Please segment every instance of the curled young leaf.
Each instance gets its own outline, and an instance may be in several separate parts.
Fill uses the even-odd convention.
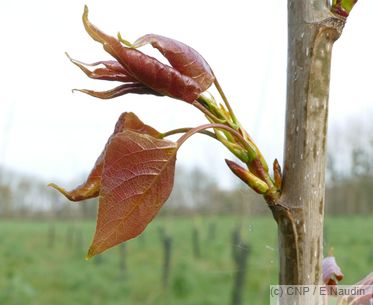
[[[198,81],[188,75],[184,74],[175,67],[171,67],[162,63],[156,59],[141,52],[133,48],[124,47],[119,40],[104,33],[92,24],[88,19],[88,8],[84,7],[83,22],[86,30],[92,38],[103,45],[104,49],[116,59],[126,72],[125,75],[151,90],[147,92],[156,92],[160,95],[165,95],[191,103],[205,90],[206,84],[202,87],[199,83],[205,83],[202,75],[200,79],[197,75],[193,75]],[[111,98],[123,94],[128,93],[128,91],[123,92],[116,90],[116,94],[106,94],[102,95],[96,94],[91,95],[106,98]],[[94,92],[82,91],[89,94]],[[175,62],[177,57],[176,55]]]
[[[176,143],[161,139],[157,139],[149,135],[127,130],[113,136],[108,144],[104,160],[104,166],[101,183],[100,200],[96,231],[92,244],[88,252],[88,258],[100,253],[113,246],[137,236],[141,233],[157,213],[170,194],[173,186],[177,147]]]
[[[340,268],[337,264],[334,256],[329,256],[324,258],[322,263],[323,277],[323,281],[326,285],[330,285],[332,286],[337,285],[338,282],[342,280],[344,276]]]
[[[72,58],[66,53],[67,57],[69,58],[71,62],[77,66],[89,77],[93,79],[106,80],[110,81],[131,82],[136,82],[136,80],[128,75],[128,73],[118,62],[114,61],[102,61],[90,64],[87,64],[79,61]],[[92,71],[85,66],[95,67],[99,65],[103,65],[105,68],[97,68]]]
[[[206,61],[196,50],[185,44],[176,40],[159,35],[153,34],[148,34],[141,37],[133,43],[133,47],[137,48],[149,43],[155,48],[156,48],[165,56],[172,66],[181,73],[194,79],[201,87],[203,91],[207,90],[215,80],[214,74]]]
[[[85,93],[94,97],[96,97],[102,99],[109,99],[131,93],[134,94],[150,94],[158,96],[160,95],[159,93],[139,83],[127,83],[106,91],[96,91],[85,89],[73,89],[73,92],[77,91]]]
[[[112,136],[117,134],[126,130],[130,130],[135,131],[142,134],[147,134],[151,136],[156,138],[160,136],[160,133],[153,128],[145,124],[133,113],[129,112],[130,113],[124,112],[126,113],[122,113],[117,122],[113,133],[105,147],[103,151],[98,158],[92,170],[88,176],[87,180],[76,188],[70,191],[64,189],[55,184],[52,183],[48,185],[62,193],[65,197],[71,201],[79,201],[83,200],[97,197],[99,194],[101,186],[101,180],[102,172],[104,164],[104,159],[108,144]]]

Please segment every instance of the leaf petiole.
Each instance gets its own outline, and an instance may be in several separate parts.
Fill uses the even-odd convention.
[[[223,105],[221,104],[218,106],[215,101],[214,97],[208,98],[201,94],[197,100],[200,104],[195,105],[198,109],[205,113],[210,122],[217,123],[221,123],[229,125],[232,129],[239,130],[240,126],[232,119],[232,116],[229,111],[225,109]]]
[[[172,130],[166,132],[161,134],[160,137],[160,138],[164,138],[169,136],[182,133],[186,133],[192,130],[194,128],[187,127],[185,128],[180,128]],[[216,135],[212,132],[206,130],[202,130],[197,133],[200,133],[206,135],[217,140],[218,140]]]
[[[204,113],[207,118],[212,120],[213,121],[221,124],[225,124],[227,122],[225,119],[221,119],[219,118],[215,115],[209,110],[202,105],[199,100],[197,100],[192,103],[193,107],[194,106],[202,112]]]
[[[224,103],[227,108],[229,112],[233,122],[236,124],[238,124],[238,121],[233,111],[225,94],[216,77],[215,75],[215,79],[214,84],[224,102]]]
[[[228,126],[222,124],[216,123],[211,123],[209,124],[205,124],[194,128],[185,133],[177,142],[179,147],[190,137],[196,133],[198,133],[207,129],[213,128],[214,129],[222,129],[227,131],[239,141],[243,146],[243,148],[247,150],[248,155],[251,160],[255,159],[257,154],[256,148],[250,143],[245,140],[239,132]]]
[[[131,48],[133,48],[133,44],[131,43],[127,40],[122,37],[120,32],[118,32],[117,35],[118,40],[123,44],[128,47]]]

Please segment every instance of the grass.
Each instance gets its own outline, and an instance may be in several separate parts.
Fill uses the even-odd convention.
[[[232,246],[230,241],[232,232],[239,220],[234,217],[215,217],[205,218],[166,218],[156,219],[141,237],[128,242],[125,249],[125,258],[126,266],[124,272],[120,267],[119,259],[120,255],[119,246],[105,252],[99,259],[83,260],[94,230],[94,222],[58,222],[54,224],[55,242],[53,246],[49,245],[50,224],[43,222],[6,221],[0,222],[0,304],[11,305],[65,305],[69,304],[90,305],[115,305],[119,304],[132,305],[209,305],[230,304],[234,272],[234,265],[231,254]],[[262,218],[254,218],[245,222],[242,228],[242,240],[249,243],[252,250],[249,258],[244,296],[244,304],[269,304],[269,285],[278,283],[276,227],[272,219]],[[358,281],[372,270],[373,260],[372,248],[373,216],[332,218],[326,220],[326,248],[333,246],[335,255],[345,274],[344,284],[351,284]],[[162,283],[162,264],[163,252],[159,229],[164,228],[173,239],[170,281],[168,289],[164,289]],[[201,258],[194,258],[192,246],[192,227],[197,227],[200,233],[201,245]],[[212,240],[208,239],[208,227],[212,222],[216,224],[216,237]]]

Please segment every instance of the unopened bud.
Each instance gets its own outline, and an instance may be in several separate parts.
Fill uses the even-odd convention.
[[[282,184],[282,177],[281,168],[279,163],[277,159],[275,159],[273,164],[273,168],[274,174],[275,185],[278,190],[281,190]]]
[[[238,177],[251,188],[256,192],[260,194],[265,194],[268,190],[269,188],[267,184],[263,181],[250,172],[249,170],[242,167],[236,163],[232,161],[225,159],[226,163],[233,173]]]

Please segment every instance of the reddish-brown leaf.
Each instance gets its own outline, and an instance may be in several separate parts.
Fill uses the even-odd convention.
[[[127,71],[129,76],[135,79],[140,83],[160,94],[176,98],[191,103],[204,91],[196,80],[190,77],[181,73],[177,70],[169,66],[162,63],[156,59],[141,52],[133,48],[128,48],[122,45],[119,40],[104,33],[92,24],[88,19],[88,8],[84,7],[83,22],[86,30],[91,37],[102,44],[105,50],[115,58],[123,67]]]
[[[195,50],[189,46],[179,41],[159,35],[153,34],[148,34],[141,37],[133,43],[133,47],[137,48],[149,43],[155,48],[157,48],[168,60],[173,67],[181,73],[194,79],[201,87],[203,91],[207,90],[215,80],[214,74],[205,59]]]
[[[100,200],[96,231],[92,244],[86,257],[91,257],[109,248],[139,235],[154,217],[169,196],[173,186],[177,147],[177,144],[163,139],[157,139],[147,134],[143,134],[128,130],[126,130],[113,136],[109,142],[106,151],[101,182]]]
[[[159,138],[161,134],[155,129],[152,127],[143,123],[134,113],[130,112],[126,112],[121,114],[115,126],[114,133],[115,134],[125,130],[130,130],[135,131],[142,134],[146,134],[156,138]]]
[[[131,82],[136,82],[136,79],[129,76],[127,71],[116,61],[110,60],[112,61],[101,61],[90,64],[84,63],[79,61],[72,58],[66,53],[67,56],[71,62],[77,66],[89,77],[93,79],[106,80],[110,81]],[[95,67],[100,65],[105,66],[97,68],[92,71],[86,67]]]
[[[99,195],[101,184],[101,178],[104,162],[104,158],[105,154],[110,138],[103,151],[98,158],[94,166],[87,179],[83,184],[72,190],[68,191],[60,187],[55,184],[51,183],[50,186],[54,188],[63,194],[67,198],[72,201],[79,201],[91,198],[95,198]],[[130,130],[135,131],[139,133],[146,134],[150,135],[156,138],[160,136],[160,133],[153,128],[145,124],[133,113],[126,113],[122,113],[117,122],[112,136],[116,135],[116,134],[125,130]]]
[[[145,94],[160,95],[159,93],[139,83],[126,83],[122,85],[121,85],[109,90],[105,91],[97,91],[86,89],[75,89],[72,91],[77,91],[102,99],[109,99],[131,93],[132,94]]]
[[[373,303],[373,272],[369,274],[363,279],[354,285],[345,290],[347,291],[354,292],[358,291],[360,293],[356,293],[349,295],[341,296],[338,298],[337,305],[372,305]]]

